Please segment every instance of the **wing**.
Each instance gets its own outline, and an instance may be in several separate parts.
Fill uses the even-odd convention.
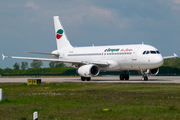
[[[37,54],[48,55],[59,55],[59,54],[47,53],[34,52],[24,52],[27,53]]]
[[[2,53],[3,59],[4,60],[6,58],[23,59],[29,60],[40,61],[45,61],[60,62],[68,63],[77,64],[93,64],[105,66],[109,65],[108,62],[104,61],[87,61],[73,60],[59,59],[44,58],[39,58],[25,57],[10,56],[4,56]]]
[[[177,58],[178,57],[174,52],[174,56],[169,56],[163,57],[164,59],[173,58]]]

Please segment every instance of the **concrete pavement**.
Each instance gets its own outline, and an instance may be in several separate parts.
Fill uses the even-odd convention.
[[[48,82],[52,83],[57,82],[55,83],[70,82],[92,83],[175,83],[180,84],[180,76],[149,76],[149,80],[147,81],[142,81],[141,78],[143,77],[139,76],[130,76],[130,80],[126,81],[121,81],[119,80],[119,76],[103,76],[99,77],[92,77],[91,81],[81,81],[80,77],[54,77],[48,78],[50,77],[44,77],[38,78],[36,79],[41,79],[42,82]],[[27,79],[34,79],[36,78],[28,77],[30,78],[14,77],[10,77],[4,78],[6,77],[1,77],[0,79],[0,83],[27,83]]]

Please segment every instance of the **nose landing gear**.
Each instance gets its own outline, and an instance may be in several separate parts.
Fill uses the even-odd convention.
[[[142,79],[144,81],[148,81],[147,70],[141,70],[142,76],[143,74]]]
[[[148,81],[148,79],[147,75],[143,75],[142,80],[144,81]]]

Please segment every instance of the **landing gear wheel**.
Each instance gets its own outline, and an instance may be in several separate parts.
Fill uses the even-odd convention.
[[[121,79],[119,80],[129,80],[129,74],[120,74],[119,78]]]
[[[86,80],[89,81],[91,80],[91,77],[86,77]]]
[[[129,80],[129,74],[124,74],[124,78],[125,80]]]
[[[85,77],[81,76],[81,80],[84,81],[85,81]]]
[[[148,81],[148,77],[146,75],[144,78],[145,81]]]
[[[91,80],[91,77],[85,77],[81,76],[81,80],[84,81],[86,80],[89,81]]]
[[[148,81],[148,77],[147,76],[143,76],[142,79],[144,81]]]
[[[119,78],[121,79],[119,80],[124,80],[125,76],[124,74],[120,74]]]

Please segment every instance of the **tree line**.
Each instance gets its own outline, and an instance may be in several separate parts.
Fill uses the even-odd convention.
[[[20,66],[20,64],[16,62],[13,66],[14,70],[20,70],[21,67],[21,70],[24,70],[28,68],[28,62],[23,61],[21,64]],[[30,64],[31,68],[40,68],[42,65],[43,67],[43,65],[42,61],[34,61]]]
[[[65,64],[62,63],[57,65],[56,64],[55,62],[51,62],[49,63],[49,67],[47,68],[42,68],[43,64],[42,61],[33,61],[30,65],[31,68],[28,67],[28,63],[23,61],[21,64],[16,62],[13,66],[13,69],[9,68],[1,69],[0,67],[0,75],[3,76],[29,76],[34,75],[32,76],[37,75],[37,76],[40,75],[45,75],[43,76],[50,75],[76,75],[76,69],[65,65]]]
[[[31,68],[28,67],[28,63],[24,61],[21,64],[16,62],[13,66],[13,69],[9,68],[1,69],[0,67],[0,75],[3,76],[18,76],[41,75],[45,75],[43,76],[49,75],[53,75],[57,76],[62,75],[62,76],[75,75],[79,75],[76,73],[76,69],[68,66],[62,63],[57,65],[55,62],[50,62],[48,68],[42,68],[43,64],[42,61],[33,61],[30,65]],[[180,58],[175,58],[177,59],[167,59],[165,60],[163,65],[159,68],[159,74],[157,75],[180,75]],[[119,72],[100,72],[100,75],[119,75]],[[130,75],[137,75],[136,71],[129,71]]]

